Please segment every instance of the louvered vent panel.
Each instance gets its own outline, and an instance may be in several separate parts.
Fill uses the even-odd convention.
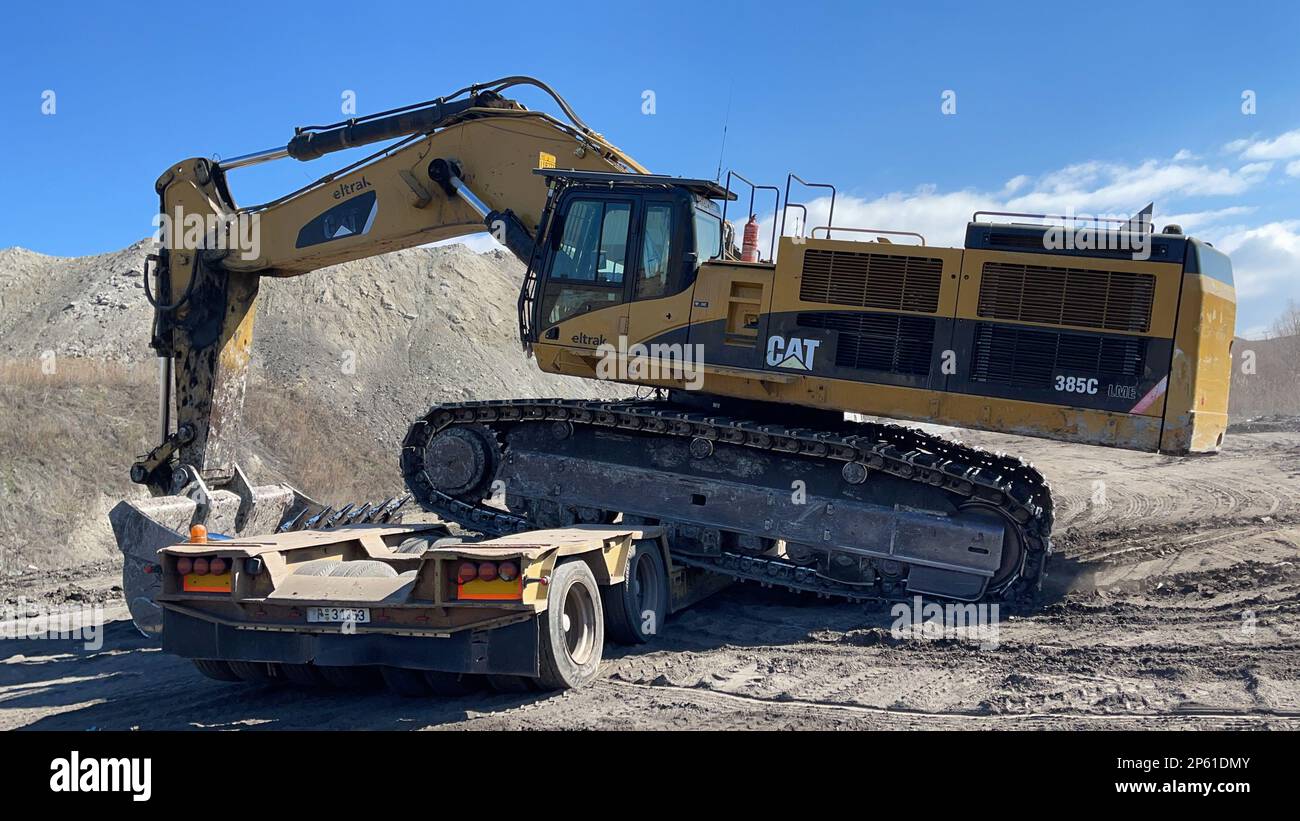
[[[978,308],[979,317],[1137,332],[1149,332],[1155,289],[1154,275],[1078,268],[1063,268],[988,261],[983,267]]]
[[[799,314],[796,321],[801,328],[837,330],[836,366],[914,376],[923,376],[929,374],[936,322],[931,318],[888,314],[856,314],[811,312]]]
[[[1143,372],[1147,340],[1137,337],[1106,337],[1064,333],[1030,328],[978,323],[975,328],[971,377],[972,381],[1031,389],[1052,389],[1057,374],[1128,380],[1137,379]]]
[[[803,301],[863,307],[934,313],[937,309],[942,271],[942,259],[816,249],[805,250],[800,296]]]

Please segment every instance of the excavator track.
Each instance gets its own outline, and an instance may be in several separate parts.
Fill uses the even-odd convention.
[[[421,507],[473,531],[493,536],[559,524],[608,520],[617,513],[673,529],[674,562],[787,589],[855,600],[905,600],[919,594],[959,600],[1019,601],[1037,590],[1050,547],[1052,504],[1048,483],[1036,469],[1017,458],[975,448],[900,425],[848,421],[816,430],[710,414],[662,400],[608,402],[541,399],[467,402],[437,405],[411,426],[403,442],[401,469],[408,488]],[[484,503],[504,491],[509,512]],[[803,491],[807,498],[790,507],[784,499]],[[988,534],[991,551],[977,547]],[[623,452],[623,461],[601,455]]]

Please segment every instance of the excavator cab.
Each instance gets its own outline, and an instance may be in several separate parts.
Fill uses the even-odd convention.
[[[683,335],[690,311],[645,311],[643,306],[690,291],[702,264],[723,254],[723,220],[715,199],[735,199],[735,195],[712,181],[654,175],[541,169],[534,172],[547,178],[551,193],[519,303],[521,338],[527,348],[540,341],[582,349],[618,344],[620,338],[645,339],[669,334],[680,325]]]

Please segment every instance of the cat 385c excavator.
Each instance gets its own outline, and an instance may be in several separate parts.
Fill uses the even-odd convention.
[[[424,103],[327,126],[303,128],[282,148],[225,160],[190,159],[171,165],[157,182],[161,213],[176,226],[203,219],[207,233],[171,231],[146,270],[146,291],[156,311],[152,344],[162,363],[160,444],[131,469],[153,498],[121,503],[111,517],[126,560],[125,590],[138,624],[156,627],[156,551],[197,523],[230,537],[385,520],[409,497],[444,519],[488,536],[588,522],[662,524],[676,562],[792,589],[861,600],[932,596],[961,601],[1018,598],[1036,588],[1049,550],[1054,508],[1046,481],[1030,464],[879,419],[909,420],[1177,455],[1218,451],[1225,428],[1235,301],[1228,257],[1171,226],[1157,233],[1143,218],[1095,233],[1113,243],[1058,241],[1072,227],[1047,215],[975,214],[962,248],[931,247],[918,234],[833,225],[835,189],[827,184],[831,225],[787,233],[785,215],[809,213],[790,199],[791,174],[783,191],[729,173],[725,182],[654,175],[590,128],[544,82],[512,76]],[[408,497],[332,510],[286,486],[254,486],[235,463],[258,291],[263,281],[487,229],[527,266],[518,303],[521,342],[543,371],[652,387],[652,398],[617,401],[506,399],[437,405],[410,427],[399,457]],[[227,186],[231,169],[285,157],[307,161],[343,149],[393,139],[379,151],[273,202],[241,209]],[[752,225],[740,250],[726,218],[734,179],[748,186],[750,224],[757,190],[776,194],[772,243],[758,250]],[[503,93],[524,84],[550,96],[557,115],[527,109]],[[260,248],[242,253],[235,235],[250,217],[260,223]]]

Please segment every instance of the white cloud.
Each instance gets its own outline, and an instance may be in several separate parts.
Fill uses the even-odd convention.
[[[1159,216],[1157,229],[1169,224],[1179,225],[1187,233],[1202,231],[1211,226],[1226,227],[1225,219],[1247,215],[1258,210],[1253,206],[1231,206],[1222,208],[1199,211],[1168,214]]]
[[[1008,196],[1021,189],[1031,181],[1032,177],[1028,175],[1022,174],[1014,177],[1005,184],[1003,190],[1003,194]]]
[[[1287,175],[1294,177],[1300,177],[1300,160],[1295,160],[1288,163],[1285,170],[1286,170]]]
[[[1300,287],[1300,220],[1289,220],[1236,230],[1220,238],[1215,245],[1232,258],[1238,296],[1242,301],[1263,298],[1283,305],[1286,297],[1296,297]]]
[[[1243,139],[1235,140],[1225,145],[1225,150],[1248,160],[1277,160],[1300,156],[1300,128],[1284,133],[1272,139]]]
[[[917,231],[925,236],[929,244],[961,246],[966,224],[976,210],[1128,218],[1150,202],[1175,201],[1183,197],[1240,195],[1261,180],[1270,170],[1271,163],[1249,163],[1236,170],[1180,160],[1191,152],[1181,151],[1170,161],[1151,160],[1134,165],[1096,161],[1073,164],[1040,176],[1020,175],[1012,178],[998,191],[961,190],[943,193],[934,185],[921,186],[909,192],[894,192],[872,199],[843,196],[836,198],[834,220],[836,226]],[[1185,213],[1173,217],[1156,210],[1157,223],[1177,222],[1185,227],[1216,224],[1227,217],[1250,212],[1245,205],[1214,210]],[[807,202],[808,218],[804,233],[827,223],[830,200],[823,197]],[[771,236],[772,218],[760,220],[763,249]],[[799,217],[798,209],[791,209],[787,218],[786,234],[792,234]]]

